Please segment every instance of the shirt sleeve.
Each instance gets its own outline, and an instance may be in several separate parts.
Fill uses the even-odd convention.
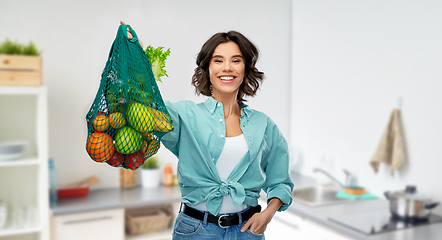
[[[266,174],[266,180],[264,184],[263,190],[267,193],[267,204],[273,198],[279,198],[283,203],[283,204],[278,211],[285,211],[292,202],[292,192],[294,185],[292,181],[290,176],[289,165],[289,158],[288,145],[284,137],[277,127],[278,126],[274,125],[272,131],[271,135],[272,141],[272,147],[267,158],[268,163],[265,170]]]
[[[178,157],[179,150],[180,136],[180,115],[176,105],[178,104],[176,103],[172,103],[169,101],[165,101],[165,104],[168,111],[172,119],[173,131],[166,133],[160,140],[166,148],[170,150],[174,155]]]

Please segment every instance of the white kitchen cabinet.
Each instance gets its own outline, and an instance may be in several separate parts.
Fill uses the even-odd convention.
[[[269,223],[265,232],[266,239],[291,239],[314,240],[353,240],[330,229],[324,227],[314,222],[303,217],[297,215],[289,211],[285,211],[283,212],[276,212],[271,222]],[[259,204],[264,207],[267,206],[265,202],[259,199]]]
[[[105,239],[108,240],[172,240],[172,226],[166,230],[157,232],[134,235],[128,235],[125,230],[125,212],[127,209],[121,207],[112,209],[92,211],[56,215],[52,215],[50,220],[51,226],[51,240]],[[175,219],[180,207],[180,202],[171,203],[174,215],[172,218],[172,224]],[[140,209],[145,208],[141,205],[139,205],[133,209]],[[153,206],[149,205],[148,208],[155,207],[156,205]]]
[[[266,239],[304,239],[302,230],[302,226],[304,219],[300,217],[286,211],[284,212],[277,212],[271,221],[268,225],[266,229],[265,234]]]
[[[48,197],[48,144],[47,101],[47,90],[45,86],[37,87],[6,87],[0,86],[0,142],[18,140],[24,140],[29,142],[29,151],[18,159],[0,161],[0,200],[6,202],[8,219],[5,226],[0,229],[0,239],[37,239],[46,240],[49,236],[49,219],[48,214],[49,210]]]
[[[300,227],[304,219],[287,211],[281,212],[276,212],[273,218],[267,226],[265,231],[265,235],[266,239],[303,239],[302,231]],[[266,202],[259,198],[258,202],[262,207],[264,210],[267,206]]]
[[[51,217],[51,223],[52,227],[51,232],[51,240],[68,240],[89,239],[124,240],[124,211],[123,207],[118,209],[114,209],[81,213],[70,214],[55,216]]]
[[[304,235],[304,239],[309,240],[352,240],[354,239],[345,236],[337,232],[311,221],[307,220],[306,220],[302,223],[302,227]]]

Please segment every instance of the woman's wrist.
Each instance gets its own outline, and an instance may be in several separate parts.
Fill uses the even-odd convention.
[[[266,209],[264,210],[267,211],[268,211],[272,213],[272,216],[276,213],[283,204],[283,202],[278,198],[271,198],[269,202]]]

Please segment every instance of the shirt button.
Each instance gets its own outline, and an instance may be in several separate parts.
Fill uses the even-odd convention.
[[[213,110],[212,108],[211,112],[215,111]]]
[[[223,119],[219,119],[219,122],[223,122]]]
[[[221,106],[221,103],[218,103],[217,105],[218,107]]]
[[[252,140],[253,139],[249,139],[250,143]]]
[[[245,126],[246,125],[242,125],[244,129]]]
[[[225,135],[220,135],[221,138],[225,137],[223,136]]]

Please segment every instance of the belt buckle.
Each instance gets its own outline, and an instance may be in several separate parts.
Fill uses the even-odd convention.
[[[219,227],[224,228],[228,228],[231,226],[223,226],[221,225],[221,221],[223,217],[227,217],[230,215],[224,214],[218,217],[218,223]]]

